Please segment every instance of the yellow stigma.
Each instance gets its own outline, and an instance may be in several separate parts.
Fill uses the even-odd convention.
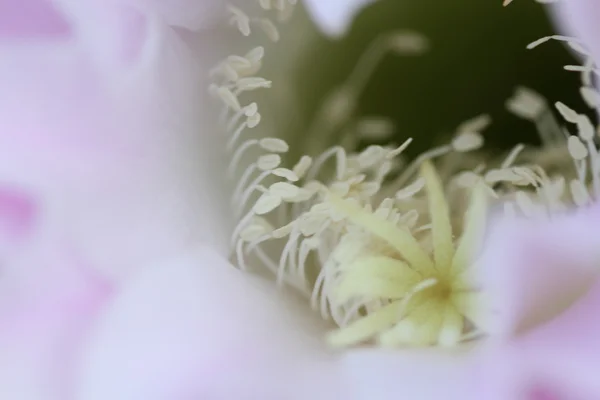
[[[454,346],[484,327],[478,311],[482,303],[482,295],[470,285],[468,278],[468,268],[483,232],[486,210],[486,193],[479,187],[474,188],[465,218],[465,227],[460,240],[456,243],[452,234],[449,207],[444,194],[440,178],[431,163],[425,162],[421,168],[421,175],[425,181],[431,225],[432,255],[428,253],[408,230],[380,218],[372,213],[334,195],[330,196],[329,200],[335,209],[347,216],[348,221],[389,244],[395,251],[397,256],[384,255],[359,257],[353,262],[343,267],[344,273],[334,292],[341,302],[354,297],[366,296],[383,300],[387,304],[329,335],[328,341],[335,346],[351,346],[374,338],[383,346],[428,346],[433,345]]]

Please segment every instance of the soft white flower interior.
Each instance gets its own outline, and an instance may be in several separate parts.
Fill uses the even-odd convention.
[[[347,346],[369,343],[390,346],[453,346],[484,336],[490,315],[485,296],[474,284],[476,257],[484,235],[489,204],[500,204],[507,216],[516,214],[529,218],[548,218],[572,205],[583,206],[600,197],[600,164],[598,156],[597,129],[588,117],[557,102],[556,109],[566,121],[576,127],[575,135],[558,122],[544,97],[526,88],[519,88],[507,103],[508,110],[535,123],[544,144],[541,149],[531,149],[519,143],[507,154],[483,155],[483,133],[492,120],[484,114],[459,125],[453,137],[445,144],[435,147],[411,161],[404,156],[412,138],[399,145],[392,143],[393,126],[385,118],[356,116],[357,100],[386,53],[417,55],[427,50],[426,39],[414,32],[392,32],[369,47],[345,82],[326,99],[305,137],[294,149],[280,138],[260,136],[261,113],[252,93],[276,85],[260,74],[266,47],[258,46],[241,55],[229,55],[213,71],[214,83],[210,90],[223,105],[221,122],[230,139],[227,148],[231,156],[229,177],[237,183],[230,203],[238,223],[231,237],[232,258],[241,269],[260,267],[272,271],[278,284],[301,291],[316,311],[340,327],[327,337],[332,346]],[[291,16],[295,0],[259,0],[267,16],[252,17],[232,6],[230,22],[245,36],[254,36],[256,28],[274,42],[282,37],[277,26]],[[566,67],[583,73],[582,94],[591,108],[598,108],[600,97],[591,82],[596,68],[590,60],[584,67]],[[586,49],[577,42],[558,35],[531,43],[530,49],[550,39],[565,40],[574,48],[586,55]],[[359,140],[389,141],[389,145],[358,146]],[[286,166],[293,154],[300,154],[290,166]],[[335,136],[344,126],[346,135]]]

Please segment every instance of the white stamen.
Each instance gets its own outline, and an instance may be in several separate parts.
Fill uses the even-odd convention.
[[[259,145],[264,149],[271,152],[278,153],[284,153],[288,152],[289,148],[288,144],[284,140],[277,138],[264,138],[259,141]]]
[[[578,114],[573,110],[561,102],[556,102],[555,105],[557,109],[566,121],[573,123],[576,123],[578,119]]]
[[[586,148],[581,141],[577,136],[570,136],[568,139],[568,150],[570,154],[574,159],[579,161],[584,159],[588,156],[588,152]]]
[[[480,148],[483,144],[483,140],[482,136],[478,133],[474,132],[462,132],[455,137],[452,142],[452,146],[455,151],[462,152],[467,152],[475,150]]]
[[[276,208],[282,203],[282,199],[280,196],[270,193],[263,193],[257,201],[253,207],[253,212],[257,215],[263,215],[269,213]]]
[[[265,171],[273,170],[278,167],[281,163],[281,159],[280,155],[276,154],[266,154],[268,155],[263,155],[259,157],[257,161],[257,165],[260,170]]]

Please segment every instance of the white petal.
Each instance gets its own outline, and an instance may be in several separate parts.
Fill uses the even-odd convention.
[[[193,30],[212,27],[221,18],[225,17],[225,3],[219,0],[105,0],[55,0],[55,2],[68,11],[87,12],[95,11],[98,12],[103,12],[113,8],[125,8],[136,9],[148,15],[153,15],[158,17],[166,24]],[[104,33],[111,34],[107,29]]]
[[[79,400],[129,400],[204,399],[254,399],[307,398],[318,383],[316,371],[322,372],[330,366],[319,340],[325,332],[310,318],[312,314],[289,297],[283,298],[273,285],[234,269],[226,260],[210,249],[202,248],[190,255],[150,270],[116,299],[94,333],[80,367],[82,382]]]
[[[319,27],[321,28],[323,32],[331,36],[340,36],[344,34],[355,15],[366,6],[376,0],[305,0],[306,7]]]
[[[216,0],[135,0],[141,5],[160,14],[168,24],[183,27],[188,29],[195,30],[212,26],[218,19],[224,15],[225,5],[223,1]]]
[[[568,1],[560,1],[550,7],[551,13],[559,27],[568,35],[577,35],[591,51],[597,63],[600,59],[600,38],[599,40],[600,28],[597,22],[600,17],[600,3],[595,0],[570,0]]]
[[[492,365],[481,364],[487,368],[481,368],[475,359],[464,355],[444,353],[440,350],[429,351],[413,350],[388,351],[376,350],[352,350],[342,358],[341,365],[347,379],[347,383],[354,394],[353,399],[360,400],[375,399],[379,400],[394,399],[428,399],[465,400],[482,398],[489,399],[496,398],[494,393],[487,392],[479,380]]]

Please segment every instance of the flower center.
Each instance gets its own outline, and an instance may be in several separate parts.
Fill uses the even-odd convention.
[[[384,346],[412,346],[435,345],[453,346],[469,338],[479,329],[480,316],[472,312],[478,309],[481,295],[468,284],[469,266],[482,231],[486,210],[485,204],[487,195],[478,186],[474,189],[461,240],[454,242],[448,204],[445,199],[441,180],[431,164],[427,161],[421,168],[421,173],[427,192],[431,225],[428,237],[433,245],[433,255],[429,253],[410,231],[333,195],[329,199],[335,209],[347,216],[349,222],[373,237],[375,241],[383,241],[395,252],[379,253],[383,246],[363,246],[357,241],[354,247],[362,249],[354,261],[342,261],[330,278],[331,304],[340,308],[353,303],[361,305],[352,322],[345,324],[343,320],[341,329],[329,335],[330,343],[336,346],[347,346],[362,343],[373,339]]]
[[[436,301],[445,302],[450,300],[453,292],[452,284],[449,282],[438,278],[437,283],[433,286],[427,289],[425,289],[424,294],[430,297]]]
[[[259,76],[266,49],[259,45],[244,55],[230,55],[214,69],[211,92],[223,105],[222,121],[229,138],[227,145],[232,157],[228,173],[235,183],[232,199],[233,214],[238,221],[231,238],[232,258],[241,269],[257,265],[273,271],[277,283],[304,293],[312,308],[339,327],[326,338],[334,346],[353,346],[367,343],[385,346],[455,346],[486,333],[485,295],[471,284],[472,268],[485,230],[487,202],[491,199],[504,202],[505,213],[539,217],[564,208],[567,196],[564,176],[550,176],[536,162],[542,158],[534,155],[527,164],[515,165],[526,147],[518,145],[492,168],[485,165],[487,159],[475,153],[483,144],[482,133],[491,122],[486,114],[460,124],[451,140],[408,161],[404,154],[412,139],[400,144],[364,144],[390,142],[394,127],[382,118],[360,118],[355,115],[357,101],[366,82],[375,71],[378,62],[388,50],[401,54],[407,48],[425,51],[417,35],[403,33],[380,37],[349,77],[325,102],[308,135],[311,140],[292,149],[282,138],[251,136],[262,119],[257,103],[247,99],[254,91],[271,88],[271,81]],[[547,148],[542,154],[551,158],[546,165],[556,165],[556,158],[576,165],[570,185],[572,200],[580,206],[589,203],[588,170],[598,171],[598,153],[590,120],[560,103],[557,110],[581,131],[553,155]],[[561,132],[542,98],[526,89],[519,89],[507,105],[513,112],[534,122],[548,142],[558,147],[555,132]],[[246,16],[239,8],[231,7],[231,22],[245,36],[253,35],[256,27],[276,42],[280,36],[272,19]],[[259,1],[266,13],[275,13],[278,20],[288,18],[295,0]],[[600,195],[600,179],[594,174],[590,185]],[[298,159],[290,167],[285,164],[298,151]]]

